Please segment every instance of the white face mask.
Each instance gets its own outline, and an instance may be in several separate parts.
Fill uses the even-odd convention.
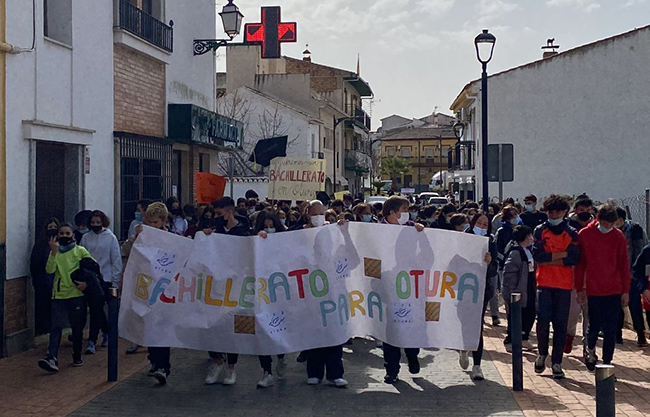
[[[410,216],[408,212],[402,212],[399,219],[398,218],[398,222],[400,225],[404,225],[410,220]]]
[[[313,227],[320,227],[324,225],[325,223],[325,215],[313,215],[315,216],[310,216],[310,221]]]

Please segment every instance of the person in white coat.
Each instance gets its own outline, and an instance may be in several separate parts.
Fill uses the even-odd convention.
[[[84,235],[81,241],[81,246],[85,247],[99,265],[103,280],[102,285],[105,295],[108,295],[109,288],[119,288],[121,278],[122,266],[121,252],[118,240],[108,228],[110,221],[106,215],[101,210],[94,210],[91,216],[89,228],[91,232]],[[100,329],[103,333],[102,347],[106,347],[108,340],[108,323],[104,308],[106,298],[98,300],[89,300],[90,320],[89,336],[86,354],[94,354]]]

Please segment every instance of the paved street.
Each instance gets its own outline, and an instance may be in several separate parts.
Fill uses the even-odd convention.
[[[233,387],[203,385],[207,364],[207,353],[177,350],[172,355],[172,374],[167,387],[156,387],[153,380],[141,372],[92,401],[72,415],[79,416],[137,415],[174,416],[224,415],[233,416],[321,416],[348,415],[381,417],[398,415],[407,416],[423,415],[450,416],[523,416],[517,405],[492,364],[486,363],[484,369],[487,380],[477,383],[471,381],[468,374],[460,369],[457,362],[458,354],[450,351],[425,351],[421,353],[422,373],[412,378],[406,369],[402,368],[403,381],[394,386],[383,384],[384,371],[381,351],[372,340],[356,339],[352,348],[344,354],[346,377],[350,383],[348,388],[340,389],[325,385],[314,387],[306,385],[305,365],[295,362],[295,355],[289,355],[287,375],[272,387],[264,390],[255,388],[261,372],[257,358],[248,356],[239,359],[237,384]]]
[[[425,415],[448,416],[538,416],[575,417],[595,416],[595,397],[594,377],[579,360],[580,351],[578,345],[563,363],[567,377],[563,382],[552,379],[549,372],[541,376],[533,373],[534,353],[525,353],[524,376],[525,391],[520,393],[511,393],[511,372],[510,359],[502,344],[505,327],[486,326],[486,358],[482,366],[487,380],[475,383],[458,367],[456,352],[428,350],[421,352],[422,373],[413,379],[403,367],[401,376],[404,380],[395,386],[384,385],[381,352],[372,341],[356,339],[351,351],[347,349],[344,358],[349,388],[341,389],[323,385],[316,387],[306,386],[304,364],[295,363],[295,354],[289,356],[286,376],[269,389],[256,389],[256,383],[262,372],[256,357],[240,357],[237,383],[234,387],[204,386],[203,381],[208,363],[206,353],[174,349],[172,356],[172,375],[167,386],[159,388],[146,373],[148,366],[145,353],[120,357],[120,383],[112,384],[106,382],[106,352],[103,348],[95,356],[85,357],[86,362],[83,368],[72,368],[69,363],[70,348],[65,341],[62,347],[61,372],[57,375],[47,375],[37,368],[36,362],[44,352],[43,347],[0,361],[0,416],[109,416],[187,416],[202,415],[226,416],[328,416],[332,415],[379,416],[408,416]],[[644,417],[650,409],[650,349],[637,348],[631,331],[625,330],[625,346],[617,345],[615,360],[617,383],[617,417]],[[121,351],[127,345],[122,340]]]

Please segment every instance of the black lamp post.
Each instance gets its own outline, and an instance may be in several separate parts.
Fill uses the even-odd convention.
[[[496,41],[496,37],[489,33],[486,28],[475,39],[474,43],[476,48],[477,57],[482,66],[482,71],[481,88],[482,96],[481,100],[482,104],[482,117],[481,150],[482,161],[481,165],[482,171],[482,185],[483,207],[484,213],[488,212],[489,197],[487,167],[488,159],[487,153],[488,145],[488,101],[487,78],[487,64],[491,61]]]
[[[229,39],[195,39],[193,42],[194,55],[202,55],[210,51],[216,51],[219,47],[227,45],[230,42],[241,32],[242,21],[244,16],[233,2],[233,0],[229,0],[227,4],[224,6],[219,14],[221,16],[224,32],[228,35]]]

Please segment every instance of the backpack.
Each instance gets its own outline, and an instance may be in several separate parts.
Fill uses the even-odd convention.
[[[91,258],[82,258],[79,263],[79,268],[71,274],[71,278],[75,283],[84,282],[87,286],[83,292],[87,297],[89,302],[95,302],[103,300],[105,298],[105,294],[101,284],[104,281],[99,266],[96,261]]]

